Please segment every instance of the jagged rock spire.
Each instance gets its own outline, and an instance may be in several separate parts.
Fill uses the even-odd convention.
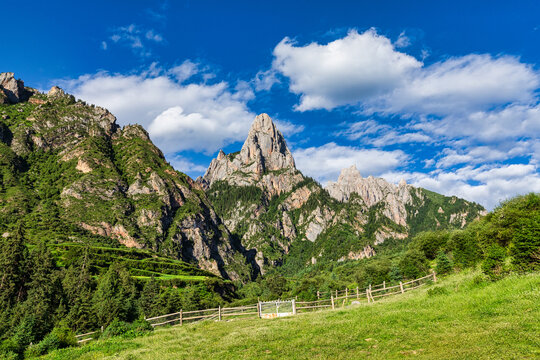
[[[234,183],[245,184],[249,183],[253,180],[259,179],[268,171],[272,171],[284,169],[290,169],[295,170],[295,163],[292,155],[286,144],[285,139],[272,120],[267,114],[264,113],[257,116],[252,124],[247,137],[239,154],[227,156],[221,149],[216,159],[213,159],[204,176],[198,181],[206,186],[210,186],[213,182],[218,180],[229,179],[235,176],[232,174],[240,172],[244,174],[239,180]]]
[[[243,164],[249,164],[254,161],[257,163],[257,172],[261,173],[267,170],[279,170],[285,168],[295,167],[294,160],[286,144],[284,137],[267,114],[263,113],[256,117],[240,152],[240,158]]]

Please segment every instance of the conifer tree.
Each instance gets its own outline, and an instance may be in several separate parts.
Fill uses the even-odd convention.
[[[115,262],[109,268],[106,274],[101,277],[96,291],[93,297],[93,307],[100,325],[105,326],[111,323],[113,319],[117,318],[123,321],[134,321],[137,317],[136,294],[136,289],[133,281],[129,273],[123,265]]]

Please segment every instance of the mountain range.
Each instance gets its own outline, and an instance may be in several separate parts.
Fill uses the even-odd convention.
[[[400,241],[425,230],[459,228],[486,213],[482,206],[456,197],[448,197],[401,182],[396,185],[380,178],[362,177],[354,165],[343,170],[337,181],[324,186],[300,172],[282,134],[267,114],[257,115],[240,151],[229,154],[220,151],[203,176],[195,181],[171,166],[140,125],[117,126],[115,117],[107,110],[76,99],[55,86],[46,94],[27,87],[11,73],[1,73],[0,79],[0,231],[3,237],[10,237],[15,224],[22,220],[27,228],[29,241],[45,240],[52,243],[83,243],[98,246],[124,246],[151,250],[156,254],[186,261],[226,278],[246,281],[279,266],[295,271],[320,261],[343,261],[375,256],[379,245],[389,240]]]

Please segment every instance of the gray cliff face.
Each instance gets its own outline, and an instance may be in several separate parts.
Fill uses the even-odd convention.
[[[0,104],[13,104],[28,100],[35,90],[25,88],[23,81],[15,79],[14,73],[10,72],[6,72],[4,73],[0,73]]]
[[[358,194],[363,201],[365,205],[369,208],[381,202],[384,202],[384,207],[383,214],[397,224],[403,226],[407,226],[407,216],[406,205],[411,205],[413,200],[412,193],[416,189],[409,185],[402,179],[397,186],[381,178],[377,178],[371,177],[363,178],[354,164],[351,167],[343,169],[337,181],[328,183],[326,189],[332,197],[341,202],[348,202],[353,194]]]
[[[205,188],[210,188],[215,181],[223,180],[238,186],[254,185],[259,186],[273,195],[288,191],[304,177],[296,170],[294,160],[282,134],[277,128],[270,117],[266,114],[260,114],[255,119],[240,152],[235,154],[226,155],[223,151],[219,152],[217,158],[213,159],[204,176],[198,180]]]

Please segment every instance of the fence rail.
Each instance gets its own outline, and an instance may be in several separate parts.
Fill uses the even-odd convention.
[[[365,301],[371,303],[380,298],[404,293],[418,288],[432,281],[437,282],[436,273],[432,273],[423,277],[394,285],[387,286],[386,282],[375,285],[370,285],[362,290],[357,287],[353,289],[317,291],[317,300],[309,301],[298,301],[294,300],[286,301],[279,300],[270,302],[264,302],[235,307],[222,307],[206,309],[185,311],[176,312],[144,319],[153,327],[168,325],[181,325],[185,322],[207,321],[212,320],[221,321],[225,318],[255,316],[259,318],[271,318],[269,311],[276,307],[278,317],[280,312],[278,307],[285,306],[287,310],[290,303],[292,311],[284,313],[295,315],[299,312],[322,310],[329,308],[333,309],[358,302]],[[76,336],[77,342],[81,344],[94,339],[95,335],[103,332],[103,326],[101,329]],[[320,298],[328,295],[328,298]]]

